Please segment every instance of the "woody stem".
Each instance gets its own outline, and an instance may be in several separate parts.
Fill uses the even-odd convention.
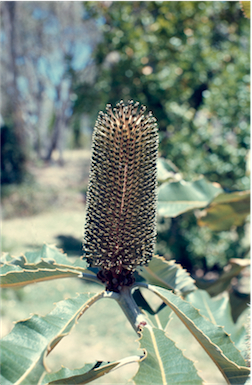
[[[141,312],[139,308],[133,298],[131,292],[131,288],[128,286],[123,286],[117,298],[115,298],[126,316],[131,324],[133,328],[136,332],[138,332],[141,326],[142,324],[143,326],[147,324],[147,320]]]

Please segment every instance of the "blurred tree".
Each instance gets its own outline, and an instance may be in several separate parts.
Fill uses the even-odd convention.
[[[20,100],[18,96],[18,75],[16,59],[17,46],[17,42],[16,38],[17,34],[17,30],[16,21],[17,17],[16,2],[9,1],[5,3],[2,10],[5,23],[5,38],[9,43],[6,47],[6,54],[4,56],[8,62],[9,68],[8,76],[5,76],[5,80],[6,88],[8,93],[9,101],[8,107],[12,114],[12,120],[8,123],[10,124],[1,126],[1,145],[2,149],[1,154],[1,184],[7,184],[16,182],[18,183],[22,182],[26,173],[26,153],[27,141],[21,109]]]
[[[22,130],[21,137],[27,139],[31,149],[35,149],[39,158],[50,160],[53,150],[57,148],[60,153],[60,159],[62,162],[62,153],[67,137],[68,128],[70,124],[69,120],[72,114],[72,102],[74,98],[71,88],[73,74],[77,72],[80,76],[86,76],[85,70],[90,62],[90,52],[99,39],[99,34],[93,20],[88,20],[83,23],[83,7],[81,3],[75,2],[3,2],[1,10],[2,16],[2,49],[8,53],[1,56],[2,64],[1,72],[2,94],[3,98],[2,107],[3,120],[7,125],[20,126]]]
[[[76,85],[77,99],[75,105],[75,110],[97,111],[98,108],[103,109],[106,103],[115,103],[122,99],[136,99],[150,108],[158,119],[160,130],[160,151],[176,164],[188,180],[195,174],[204,173],[211,181],[220,182],[225,187],[231,189],[249,187],[249,179],[244,175],[246,152],[249,146],[249,70],[250,66],[249,51],[249,21],[244,18],[238,2],[180,2],[85,2],[87,18],[100,18],[103,39],[94,52],[96,67],[96,76],[94,82],[85,81]]]
[[[249,104],[250,34],[250,21],[244,18],[238,2],[209,2],[199,1],[137,2],[85,2],[86,18],[95,18],[100,21],[103,38],[93,54],[96,65],[95,81],[86,80],[75,84],[75,91],[78,96],[74,108],[75,113],[86,111],[96,117],[98,109],[103,109],[106,103],[114,104],[120,100],[134,99],[148,106],[158,119],[160,131],[160,153],[171,160],[181,171],[185,179],[189,180],[199,174],[204,174],[210,181],[219,182],[227,191],[249,189],[249,177],[245,174],[246,166],[246,157],[249,146],[249,124],[250,108]],[[241,241],[244,231],[243,227],[227,232],[214,233],[205,228],[198,228],[194,214],[188,214],[160,224],[162,229],[159,233],[157,251],[169,257],[176,259],[189,268],[197,266],[203,267],[224,266],[229,258],[245,255]]]

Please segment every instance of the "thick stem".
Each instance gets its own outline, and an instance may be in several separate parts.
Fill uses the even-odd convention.
[[[146,319],[135,302],[131,294],[131,287],[125,286],[124,285],[116,299],[121,308],[131,324],[135,331],[137,332],[140,330],[141,326],[143,326],[147,325],[147,321]]]

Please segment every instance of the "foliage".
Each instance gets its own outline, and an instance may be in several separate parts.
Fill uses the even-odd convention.
[[[250,2],[248,1],[240,1],[243,12],[245,17],[250,18]]]
[[[203,178],[197,180],[192,182],[186,182],[183,180],[176,182],[166,182],[161,185],[158,190],[158,212],[160,216],[167,217],[176,217],[181,214],[188,211],[198,208],[205,207],[208,203],[212,201],[213,197],[219,194],[222,190],[218,184],[214,184],[210,183]]]
[[[133,380],[135,384],[151,384],[171,382],[178,385],[188,383],[188,372],[193,384],[202,384],[202,380],[192,361],[184,356],[182,352],[166,334],[169,327],[169,320],[172,315],[177,316],[185,325],[193,336],[197,339],[219,369],[228,384],[245,384],[249,372],[244,359],[233,343],[240,345],[244,343],[244,327],[240,323],[234,324],[231,318],[229,301],[226,296],[218,300],[212,299],[203,291],[196,291],[191,278],[182,268],[174,263],[155,257],[148,267],[142,267],[138,273],[142,278],[142,282],[136,283],[131,289],[126,287],[119,293],[102,291],[97,293],[82,293],[75,297],[60,301],[51,312],[44,316],[35,315],[16,324],[12,331],[1,340],[1,353],[2,359],[1,384],[12,384],[17,382],[21,384],[50,384],[87,383],[123,365],[138,361],[139,369]],[[45,358],[62,339],[70,333],[78,319],[96,302],[103,298],[110,298],[116,300],[140,336],[140,347],[144,352],[138,356],[129,357],[110,363],[105,361],[87,364],[78,369],[63,368],[57,372],[47,372]],[[13,287],[31,284],[39,280],[45,282],[49,279],[55,279],[71,276],[98,281],[93,272],[86,268],[86,263],[82,260],[71,261],[55,247],[44,245],[39,251],[26,253],[18,258],[5,254],[1,263],[2,287]],[[148,288],[162,300],[163,304],[153,311],[151,303],[143,288]],[[155,286],[147,284],[151,276],[155,277]],[[191,292],[184,301],[178,294]],[[129,292],[133,289],[135,301]]]
[[[202,175],[210,182],[219,183],[225,192],[249,190],[249,177],[246,173],[246,166],[249,143],[249,118],[250,114],[249,99],[249,71],[250,65],[249,52],[250,30],[249,20],[244,18],[239,2],[115,2],[109,3],[85,2],[86,12],[86,19],[95,18],[99,21],[103,39],[93,52],[93,56],[96,70],[94,82],[75,82],[74,89],[78,97],[75,102],[74,111],[76,116],[84,110],[93,115],[97,108],[102,109],[107,102],[114,103],[121,99],[134,99],[149,106],[158,120],[160,140],[160,155],[174,166],[168,170],[167,178],[174,178],[174,182],[181,180],[192,181]],[[192,266],[206,270],[221,269],[227,264],[229,259],[243,256],[246,248],[242,246],[245,233],[244,223],[239,223],[237,228],[231,232],[226,228],[219,232],[212,231],[208,228],[199,228],[197,220],[191,212],[169,220],[159,219],[161,231],[158,236],[157,252],[177,261],[191,271]]]
[[[220,194],[217,198],[213,200],[211,204],[204,214],[198,222],[202,226],[209,226],[212,230],[217,231],[229,230],[233,226],[241,226],[244,224],[247,217],[250,213],[250,191],[244,191],[240,192],[236,192],[229,194]]]
[[[162,154],[169,158],[189,179],[196,173],[206,175],[210,181],[221,183],[226,188],[242,187],[249,183],[247,179],[243,181],[246,150],[249,144],[249,22],[243,17],[238,3],[178,2],[135,2],[103,4],[92,2],[85,4],[89,11],[86,17],[96,17],[102,19],[103,40],[94,52],[97,68],[95,84],[88,88],[86,83],[77,87],[79,98],[76,102],[76,109],[85,107],[87,99],[91,100],[95,109],[109,102],[113,104],[120,98],[125,100],[133,98],[146,105],[153,110],[159,122]],[[88,104],[86,107],[89,111],[92,106]]]
[[[9,334],[3,337],[1,344],[1,384],[51,384],[88,383],[115,369],[132,362],[138,364],[138,371],[132,380],[136,385],[165,384],[204,384],[193,358],[187,357],[169,336],[172,317],[184,326],[194,340],[198,341],[227,384],[248,384],[249,373],[244,320],[247,316],[247,291],[243,292],[245,301],[232,300],[235,289],[234,281],[238,282],[250,262],[245,258],[247,250],[242,242],[249,209],[248,175],[246,175],[246,160],[249,143],[249,76],[249,24],[236,2],[85,2],[85,22],[94,21],[103,38],[95,51],[92,76],[79,80],[70,65],[64,67],[63,76],[68,93],[70,89],[69,77],[73,83],[75,105],[74,110],[76,130],[80,127],[77,117],[84,113],[91,115],[107,102],[115,103],[119,99],[135,99],[149,106],[158,118],[161,156],[158,169],[158,206],[159,214],[157,251],[166,258],[154,256],[148,265],[138,267],[130,283],[120,282],[115,291],[102,290],[92,294],[92,289],[61,301],[45,316],[34,314],[30,318],[17,322]],[[109,362],[105,356],[102,362],[85,363],[78,369],[63,368],[57,372],[48,372],[45,358],[65,336],[69,335],[80,318],[94,304],[103,299],[109,299],[117,302],[139,337],[140,354]],[[55,247],[44,245],[39,251],[27,252],[17,258],[5,253],[1,262],[1,286],[9,290],[39,282],[68,277],[103,284],[83,259],[71,260]],[[63,110],[63,124],[67,122],[67,107],[63,102],[64,107],[51,123],[59,122]],[[55,125],[49,150],[55,146],[59,126]],[[207,279],[206,270],[217,269],[217,274]],[[196,283],[184,268],[184,266],[195,274]],[[43,24],[44,17],[39,10],[39,25]],[[97,199],[102,205],[102,195],[97,190]],[[71,58],[67,55],[62,62],[70,64]],[[116,267],[110,281],[118,277]],[[41,131],[34,140],[38,144]],[[65,93],[58,88],[58,97]]]
[[[232,258],[243,258],[247,253],[247,246],[244,241],[244,229],[246,225],[250,211],[250,191],[228,192],[225,193],[220,185],[216,183],[211,183],[204,178],[200,177],[191,182],[184,181],[180,172],[167,171],[167,168],[159,168],[158,179],[163,182],[158,188],[158,242],[156,248],[156,252],[165,256],[167,259],[174,258],[184,266],[190,270],[194,267],[194,271],[199,267],[206,270],[215,268],[220,271],[228,262]],[[161,157],[163,167],[164,162]]]
[[[77,147],[84,126],[90,129],[98,108],[102,109],[107,102],[113,103],[121,99],[135,99],[152,109],[160,127],[160,153],[172,166],[169,177],[190,182],[202,174],[211,182],[220,183],[225,192],[248,190],[250,177],[246,173],[247,153],[249,146],[249,38],[249,20],[244,17],[239,2],[150,2],[84,2],[84,4],[15,3],[15,24],[7,17],[6,6],[2,6],[4,42],[8,50],[11,46],[9,33],[13,28],[16,48],[15,69],[9,64],[11,55],[3,56],[2,86],[4,91],[3,118],[7,123],[15,121],[12,108],[17,107],[17,116],[22,116],[25,133],[21,137],[28,137],[39,156],[50,158],[52,148],[57,147],[62,151],[67,136],[63,133],[70,128],[70,114]],[[245,234],[244,223],[231,232],[224,230],[218,233],[197,226],[199,222],[191,212],[168,221],[160,219],[162,229],[158,237],[157,252],[176,260],[189,270],[194,266],[206,270],[215,268],[222,269],[229,259],[242,256],[246,251],[242,244]],[[16,74],[16,93],[19,97],[19,103],[12,103],[10,95],[9,72]],[[54,63],[57,63],[58,73],[54,73]],[[78,67],[78,54],[83,59]],[[243,11],[248,4],[243,3]]]

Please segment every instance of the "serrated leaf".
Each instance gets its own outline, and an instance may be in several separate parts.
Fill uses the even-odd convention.
[[[40,385],[48,384],[49,385],[65,385],[72,384],[70,385],[84,384],[88,383],[93,380],[98,378],[107,373],[118,365],[118,362],[114,363],[107,363],[85,364],[83,368],[71,370],[67,368],[63,367],[56,373],[47,373],[39,384]]]
[[[187,271],[174,261],[167,261],[162,257],[157,256],[153,256],[151,260],[148,264],[148,266],[143,266],[137,270],[139,275],[143,277],[148,283],[158,286],[173,290],[176,292],[179,292],[183,294],[186,294],[197,289],[194,283],[195,281],[191,278]]]
[[[1,368],[0,381],[1,385],[20,384],[27,385],[38,384],[40,378],[45,372],[43,361],[45,357],[63,337],[69,333],[81,315],[95,302],[102,297],[103,293],[95,294],[88,293],[78,295],[78,297],[59,302],[51,312],[45,316],[34,315],[29,319],[16,323],[12,331],[0,341],[1,353]]]
[[[229,335],[223,330],[223,328],[213,324],[200,314],[198,310],[194,308],[191,304],[183,300],[178,296],[167,290],[150,285],[142,284],[138,286],[148,287],[153,292],[157,294],[174,312],[201,345],[219,369],[223,375],[228,384],[232,384],[241,385],[245,383],[249,375],[250,371],[245,365],[245,361],[230,339]]]
[[[28,263],[36,263],[40,261],[42,259],[48,261],[54,261],[59,264],[61,265],[72,266],[73,264],[72,260],[65,254],[59,249],[52,245],[50,245],[44,244],[39,250],[26,252],[24,255]],[[86,265],[85,261],[80,259],[81,264],[83,265],[83,269],[85,269],[87,265]]]
[[[201,314],[214,324],[216,325],[223,326],[225,331],[231,335],[231,339],[235,344],[238,349],[242,349],[246,332],[245,327],[239,324],[235,324],[232,319],[231,310],[228,293],[226,292],[223,293],[221,298],[211,298],[207,292],[203,290],[197,290],[196,292],[189,294],[186,298],[193,306],[199,310]]]
[[[239,226],[243,225],[247,217],[250,213],[250,191],[241,191],[243,192],[225,193],[221,194],[213,200],[208,208],[202,212],[202,216],[198,220],[198,224],[201,226],[205,226],[209,227],[213,231],[225,231],[229,230],[233,226]]]
[[[10,253],[3,252],[0,258],[0,264],[5,264],[10,262],[14,259],[13,258]]]
[[[34,284],[34,283],[46,281],[58,278],[77,277],[79,276],[80,272],[68,269],[56,268],[52,269],[48,268],[39,268],[35,270],[28,269],[28,270],[20,268],[19,266],[11,267],[11,270],[6,272],[5,267],[10,268],[10,266],[4,266],[3,271],[1,268],[1,282],[0,287],[5,288],[17,288],[22,287],[28,284]]]
[[[63,367],[56,373],[47,373],[43,378],[39,385],[43,385],[47,384],[52,385],[69,385],[85,384],[90,382],[100,377],[114,369],[133,362],[139,362],[140,358],[139,356],[133,356],[118,361],[112,362],[98,362],[94,364],[85,364],[83,368],[71,370],[67,368]]]
[[[82,273],[88,274],[95,279],[95,274],[86,269],[85,268],[85,264],[80,260],[73,263],[59,250],[52,246],[44,245],[40,250],[33,252],[29,252],[18,258],[7,256],[5,256],[5,264],[2,264],[0,269],[1,273],[1,282],[0,286],[4,288],[11,287],[20,287],[32,283],[45,281],[58,278],[77,277]]]
[[[219,184],[215,183],[211,183],[203,177],[193,182],[187,182],[183,180],[178,182],[166,182],[161,185],[158,189],[158,205],[157,203],[158,215],[166,217],[175,217],[181,214],[194,209],[206,207],[215,197],[223,191]]]
[[[85,260],[78,258],[77,260],[73,261],[65,254],[59,249],[52,245],[44,244],[39,250],[29,251],[18,257],[12,256],[8,253],[3,253],[3,254],[0,260],[0,264],[8,264],[6,263],[21,265],[19,266],[24,266],[25,263],[27,266],[36,264],[43,260],[51,264],[55,263],[63,266],[72,267],[74,266],[80,269],[85,270],[87,266]]]
[[[167,384],[176,385],[200,385],[204,381],[199,377],[192,361],[184,357],[182,351],[176,347],[174,342],[168,338],[163,330],[148,327],[144,327],[140,341],[140,347],[147,352],[147,356],[144,360],[140,362],[139,369],[133,380],[136,385],[169,385]]]

